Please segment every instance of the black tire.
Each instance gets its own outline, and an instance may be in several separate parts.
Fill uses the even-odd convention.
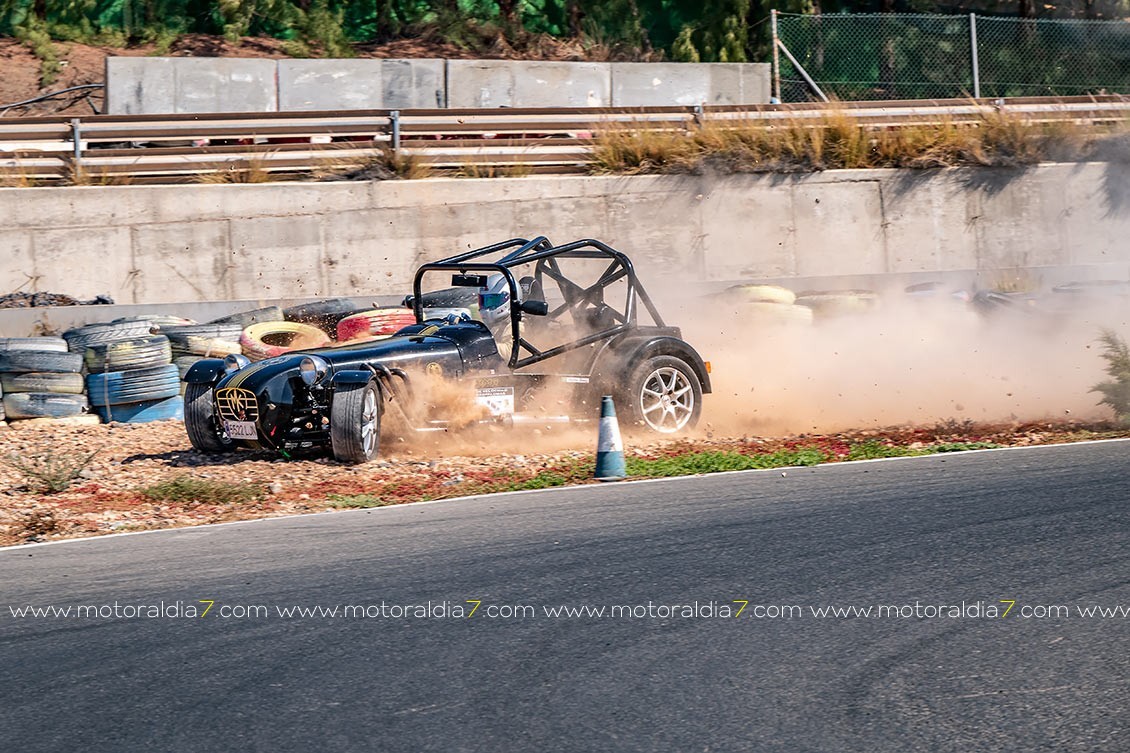
[[[173,364],[177,366],[179,374],[182,380],[191,367],[202,358],[196,355],[189,356],[179,356],[173,359]]]
[[[171,350],[168,338],[162,335],[154,335],[149,337],[137,338],[94,345],[86,347],[84,359],[87,370],[91,372],[120,371],[145,368],[167,364],[171,361]]]
[[[125,371],[90,374],[86,377],[87,392],[93,405],[112,405],[166,399],[180,394],[180,376],[176,365],[168,364],[162,366]]]
[[[234,442],[224,435],[216,418],[212,386],[208,384],[190,383],[186,385],[184,397],[184,416],[185,428],[191,444],[197,451],[211,454],[232,452],[235,448]]]
[[[364,384],[351,384],[339,386],[336,390],[332,401],[330,426],[331,444],[334,456],[338,461],[353,464],[365,463],[375,458],[379,452],[380,424],[382,404],[381,392],[375,381]]]
[[[180,395],[162,400],[141,402],[110,406],[96,406],[94,410],[105,423],[115,422],[122,423],[145,423],[164,420],[183,420],[183,398]]]
[[[126,339],[150,336],[153,324],[148,320],[125,321],[97,323],[64,331],[63,336],[72,352],[82,353],[87,346]]]
[[[627,384],[627,390],[619,396],[630,421],[656,433],[671,434],[692,429],[697,423],[701,414],[703,395],[701,382],[690,364],[677,356],[661,355],[649,358],[633,370]]]
[[[131,317],[125,317],[113,320],[113,323],[117,323],[143,321],[150,321],[153,330],[160,330],[172,326],[183,326],[197,324],[195,320],[188,319],[174,315],[158,314],[147,315]]]
[[[230,324],[238,324],[242,329],[257,323],[283,321],[283,311],[276,305],[243,312],[240,312],[212,320],[207,323],[217,325]]]
[[[206,358],[220,358],[233,353],[237,354],[242,353],[242,347],[238,340],[225,340],[217,338],[209,338],[197,336],[189,336],[180,340],[170,337],[172,359],[185,357]]]
[[[81,394],[84,389],[84,380],[81,374],[75,373],[25,373],[21,374],[0,374],[0,386],[5,394],[36,392],[40,393],[73,394]]]
[[[48,352],[68,352],[67,342],[63,338],[49,337],[28,337],[26,338],[0,338],[0,350],[14,350]]]
[[[62,373],[76,373],[82,370],[82,355],[78,353],[68,353],[19,350],[0,351],[0,372],[11,373],[26,373],[39,372]]]
[[[350,298],[334,298],[297,305],[283,310],[283,318],[287,321],[309,324],[328,333],[336,333],[336,326],[340,320],[364,309],[356,305]]]
[[[162,328],[162,334],[166,335],[174,344],[184,344],[189,342],[189,338],[195,338],[216,339],[228,341],[238,341],[244,327],[238,324],[226,323],[208,323],[191,325],[171,326]]]
[[[88,404],[85,395],[46,393],[18,393],[3,396],[4,409],[7,419],[62,418],[80,415],[86,411]]]

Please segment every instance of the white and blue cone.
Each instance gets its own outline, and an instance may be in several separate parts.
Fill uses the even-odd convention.
[[[612,397],[603,395],[601,405],[601,411],[595,469],[595,479],[603,481],[619,480],[626,477],[626,470],[623,446]]]

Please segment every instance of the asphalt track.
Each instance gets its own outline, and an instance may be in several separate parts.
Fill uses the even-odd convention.
[[[1130,442],[1111,442],[604,486],[100,539],[0,551],[0,746],[7,751],[732,751],[1122,751],[1130,749],[1128,618],[1080,617],[1079,607],[1130,605]],[[116,601],[120,617],[14,617],[11,608],[86,605],[110,611]],[[378,615],[383,600],[387,616],[281,617],[278,608],[359,605]],[[561,605],[626,606],[638,616],[550,617],[543,610]],[[815,617],[812,608],[881,605],[920,616]],[[397,606],[428,603],[468,609],[481,600],[475,616],[390,616]],[[128,608],[205,606],[214,601],[206,617],[125,617]],[[505,619],[486,612],[514,605],[534,606],[534,613]],[[801,614],[770,619],[758,606],[801,606]],[[966,616],[928,616],[931,607],[964,603]],[[265,606],[267,612],[240,619],[219,614],[243,606]],[[1049,606],[1069,608],[1069,616],[1022,617]],[[698,617],[663,610],[699,601]]]

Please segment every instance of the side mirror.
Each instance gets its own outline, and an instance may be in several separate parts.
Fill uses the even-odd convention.
[[[521,312],[536,316],[546,316],[549,311],[548,302],[537,300],[522,301],[519,306]]]

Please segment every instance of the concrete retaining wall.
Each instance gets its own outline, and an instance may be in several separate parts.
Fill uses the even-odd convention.
[[[769,64],[606,63],[492,60],[384,59],[280,60],[225,58],[154,58],[108,57],[106,63],[106,112],[112,114],[143,114],[350,109],[657,106],[711,104],[756,104],[770,101]]]
[[[1048,283],[1069,278],[1130,278],[1130,178],[1111,165],[1046,165],[1029,170],[839,171],[801,175],[638,177],[564,177],[470,180],[449,179],[357,183],[99,187],[0,189],[0,289],[56,291],[84,299],[106,293],[120,303],[159,304],[181,301],[403,295],[419,262],[510,237],[544,234],[557,243],[583,237],[597,237],[632,255],[646,283],[689,290],[717,288],[735,281],[788,280],[812,287],[833,276],[838,284],[878,285],[885,279],[914,282],[946,276],[990,280],[1003,271],[1033,270]]]

